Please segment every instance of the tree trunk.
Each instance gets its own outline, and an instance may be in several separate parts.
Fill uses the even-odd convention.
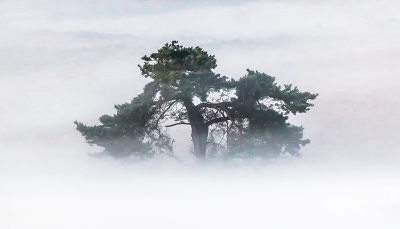
[[[207,143],[208,133],[208,127],[209,126],[204,123],[204,118],[200,112],[200,109],[196,107],[193,103],[191,99],[189,100],[183,100],[183,102],[185,106],[188,113],[188,117],[191,127],[192,130],[191,135],[194,146],[194,152],[196,156],[200,161],[204,161],[206,156]]]
[[[192,125],[192,132],[191,134],[194,146],[194,152],[197,158],[200,160],[204,161],[206,156],[207,141],[208,135],[208,126],[204,124],[203,125],[197,124],[199,125]]]

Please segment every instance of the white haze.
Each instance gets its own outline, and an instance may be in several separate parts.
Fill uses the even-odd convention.
[[[400,5],[397,1],[336,1],[332,0],[318,1],[181,1],[75,0],[71,1],[51,0],[0,0],[0,229],[47,228],[101,229],[112,228],[347,228],[400,228],[400,176],[399,131],[400,99],[398,95],[400,68],[400,17],[398,13]],[[276,77],[278,84],[294,84],[302,90],[320,94],[309,113],[291,117],[291,122],[305,127],[305,137],[311,139],[311,143],[302,149],[303,157],[250,162],[236,161],[229,166],[216,162],[198,168],[188,150],[188,129],[172,130],[177,139],[176,154],[186,161],[181,164],[164,155],[143,163],[94,158],[87,155],[100,149],[88,146],[73,124],[74,119],[94,126],[102,114],[114,114],[113,105],[130,101],[148,81],[141,76],[137,64],[141,63],[140,57],[149,54],[171,40],[178,40],[185,46],[200,46],[216,56],[218,63],[216,72],[235,78],[243,76],[247,67]]]

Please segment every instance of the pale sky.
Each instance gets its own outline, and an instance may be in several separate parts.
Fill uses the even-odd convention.
[[[400,184],[395,174],[400,174],[399,132],[400,98],[397,94],[400,83],[400,28],[399,3],[395,1],[276,0],[258,1],[198,1],[58,0],[0,0],[0,165],[0,215],[7,215],[7,220],[0,220],[1,228],[80,228],[129,228],[148,225],[140,228],[156,228],[164,224],[151,221],[160,216],[172,228],[211,228],[234,227],[263,228],[270,227],[291,228],[295,225],[307,225],[311,228],[363,228],[396,228],[400,222],[395,216],[400,214]],[[185,46],[200,46],[218,58],[216,72],[235,78],[243,76],[247,68],[264,72],[275,77],[278,84],[293,84],[301,90],[320,94],[310,112],[289,118],[290,122],[305,127],[305,136],[312,142],[302,149],[303,158],[288,158],[272,162],[267,166],[238,164],[234,171],[213,168],[208,172],[191,172],[191,155],[186,152],[188,140],[177,134],[177,153],[189,163],[183,166],[162,156],[145,165],[130,165],[107,159],[100,160],[89,157],[87,153],[99,150],[87,145],[73,124],[74,119],[94,126],[102,114],[114,114],[114,105],[130,101],[148,81],[141,76],[137,65],[142,63],[140,57],[151,53],[173,39]],[[183,210],[188,209],[197,214],[204,213],[211,221],[193,225],[194,216]],[[293,222],[288,222],[285,214],[276,216],[275,210],[294,216]],[[121,215],[106,212],[110,209],[128,209]],[[261,220],[264,211],[275,216],[269,221]],[[241,206],[248,212],[256,212],[241,218]],[[182,171],[195,177],[194,182],[189,176],[179,175]],[[168,176],[156,177],[168,170]],[[163,195],[154,191],[166,189]],[[135,182],[144,184],[137,189]],[[133,220],[136,213],[141,220]],[[335,224],[339,218],[343,225]],[[287,190],[297,190],[295,195]],[[47,221],[40,218],[47,214]],[[235,190],[225,195],[226,190]]]

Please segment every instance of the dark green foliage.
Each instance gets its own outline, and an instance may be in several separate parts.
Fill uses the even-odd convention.
[[[183,96],[189,98],[196,96],[205,102],[210,92],[217,91],[225,86],[226,87],[227,78],[218,74],[215,74],[211,71],[217,66],[215,56],[210,55],[200,47],[193,48],[193,47],[186,48],[179,45],[174,41],[170,44],[166,44],[165,46],[158,50],[158,52],[142,58],[145,62],[143,66],[139,66],[143,76],[149,77],[162,86],[160,93],[164,97]]]
[[[311,141],[302,139],[303,135],[303,128],[292,125],[286,122],[288,118],[273,110],[263,110],[261,111],[255,111],[249,118],[243,119],[243,121],[240,125],[240,131],[232,131],[229,136],[228,153],[230,155],[242,157],[252,157],[256,156],[265,157],[273,157],[278,156],[285,152],[295,156],[299,155],[300,146],[304,146]]]
[[[137,96],[129,103],[115,106],[117,114],[113,116],[103,115],[100,119],[102,125],[89,127],[77,122],[77,128],[85,137],[88,143],[103,146],[108,153],[114,156],[150,156],[158,152],[166,152],[173,155],[173,141],[165,131],[165,127],[171,127],[177,125],[190,125],[192,130],[191,135],[194,146],[194,152],[199,159],[204,159],[206,155],[214,156],[223,151],[225,155],[244,157],[260,156],[265,157],[276,156],[286,153],[298,156],[300,147],[308,144],[309,140],[303,139],[303,128],[292,125],[287,122],[289,112],[294,114],[307,112],[313,105],[309,102],[318,96],[307,92],[300,92],[297,87],[290,85],[278,86],[275,82],[275,78],[256,71],[247,70],[247,75],[237,80],[229,79],[213,72],[216,66],[216,58],[199,47],[182,47],[175,40],[149,56],[143,56],[144,64],[140,68],[142,75],[153,80],[145,86],[143,93]],[[169,125],[164,124],[169,120],[177,122]],[[196,99],[202,102],[195,104]]]
[[[275,83],[275,78],[260,72],[248,70],[248,74],[241,78],[239,80],[236,87],[236,92],[237,100],[245,104],[256,106],[255,104],[268,98],[268,109],[277,109],[281,111],[285,114],[293,113],[293,114],[306,112],[314,105],[310,103],[310,100],[314,100],[317,96],[317,94],[312,94],[308,92],[300,92],[297,87],[292,88],[292,85],[284,85],[283,89]]]

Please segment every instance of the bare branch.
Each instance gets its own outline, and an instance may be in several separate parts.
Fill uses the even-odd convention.
[[[233,103],[231,102],[223,102],[219,103],[201,103],[196,106],[196,107],[201,108],[201,107],[216,108],[216,109],[219,108],[226,112],[226,115],[230,118],[227,120],[231,120],[233,124],[234,122],[233,114],[234,112],[233,110],[228,108],[228,106],[233,106]],[[214,122],[209,125],[216,123]],[[217,121],[215,122],[219,122],[221,121]],[[209,121],[210,122],[213,120]]]
[[[190,125],[190,123],[180,122],[178,123],[177,123],[165,126],[166,127],[172,127],[178,125]]]
[[[169,98],[165,98],[161,99],[161,97],[159,100],[155,101],[152,102],[151,105],[162,105],[162,104],[167,102],[170,101],[175,100],[179,100],[180,98],[180,96],[178,95],[174,95],[176,96],[172,96]]]
[[[222,102],[218,103],[201,103],[195,106],[198,108],[206,107],[211,108],[221,108],[221,109],[225,108],[229,106],[232,106],[232,102]]]
[[[158,124],[161,118],[163,118],[164,114],[178,101],[176,100],[172,102],[164,111],[159,117],[156,122],[157,127],[158,125]]]

